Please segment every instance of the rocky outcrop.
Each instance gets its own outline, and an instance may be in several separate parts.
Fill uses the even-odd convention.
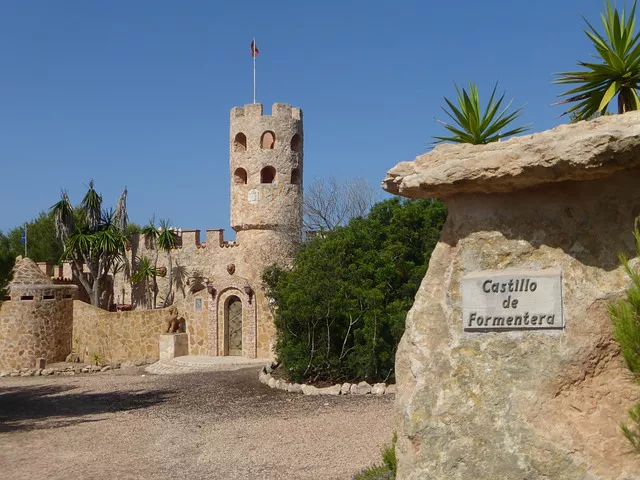
[[[636,255],[632,232],[635,217],[640,213],[640,114],[634,113],[567,126],[489,146],[442,146],[412,162],[401,164],[390,171],[384,185],[389,191],[415,197],[444,196],[450,214],[408,317],[396,360],[396,405],[398,472],[399,479],[629,479],[640,478],[640,457],[628,454],[629,447],[618,425],[627,418],[627,409],[640,399],[640,386],[631,382],[614,340],[606,306],[624,293],[628,280],[619,267],[618,252]],[[485,271],[500,273],[512,269],[539,271],[551,268],[561,273],[564,329],[464,332],[461,280],[470,274]]]
[[[515,137],[506,141],[484,145],[456,144],[444,144],[410,162],[401,162],[389,171],[383,183],[383,188],[389,192],[413,198],[424,197],[445,197],[462,193],[486,193],[505,192],[552,183],[603,178],[620,171],[640,167],[640,156],[637,149],[640,144],[640,112],[631,112],[624,115],[605,116],[592,121],[560,126],[551,130],[527,136]]]

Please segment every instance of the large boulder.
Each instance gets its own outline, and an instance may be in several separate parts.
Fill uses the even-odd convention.
[[[442,197],[448,205],[449,216],[407,320],[396,358],[396,401],[398,472],[399,479],[640,479],[640,456],[629,455],[629,445],[619,429],[620,421],[627,421],[627,409],[640,399],[640,386],[632,383],[613,337],[607,306],[623,294],[629,282],[619,266],[618,252],[636,256],[632,232],[635,218],[640,213],[640,112],[558,127],[550,131],[485,146],[442,146],[412,162],[404,162],[390,171],[383,185],[388,191],[412,197]],[[503,308],[509,292],[481,293],[485,281],[510,275],[514,271],[523,278],[542,276],[550,287],[544,295],[511,294],[529,309],[560,309],[561,324],[495,327],[495,322],[474,330],[470,312]],[[475,287],[463,294],[463,284]]]

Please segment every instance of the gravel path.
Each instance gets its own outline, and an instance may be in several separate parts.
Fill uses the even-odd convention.
[[[202,372],[180,375],[149,375],[141,368],[74,376],[0,378],[0,477],[15,480],[40,478],[53,479],[320,479],[347,479],[360,469],[379,461],[381,447],[391,440],[393,396],[313,397],[273,390],[257,382],[258,367],[229,372]]]

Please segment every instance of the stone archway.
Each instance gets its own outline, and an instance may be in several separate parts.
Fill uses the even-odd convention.
[[[209,339],[208,348],[211,355],[219,356],[234,355],[241,355],[248,358],[256,358],[257,350],[257,312],[255,295],[246,278],[234,276],[230,281],[215,283],[212,289],[215,293],[215,301],[209,303],[210,307],[210,318],[208,335]],[[230,353],[229,322],[230,318],[229,311],[230,306],[233,321],[234,313],[238,312],[237,317],[241,318],[241,341],[236,342],[237,347],[242,353],[233,354],[233,346]],[[239,302],[239,305],[233,306],[233,302]],[[248,288],[251,293],[246,293]]]
[[[225,351],[225,355],[234,356],[243,356],[243,315],[242,300],[234,295],[229,297],[225,303]]]

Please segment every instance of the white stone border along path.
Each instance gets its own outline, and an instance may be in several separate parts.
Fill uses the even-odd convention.
[[[344,395],[353,394],[362,395],[371,394],[375,395],[392,394],[396,393],[396,384],[377,383],[373,385],[363,381],[357,384],[345,383],[322,388],[318,388],[314,386],[305,384],[291,383],[281,379],[276,379],[270,374],[274,369],[274,364],[270,364],[262,368],[259,374],[259,381],[264,384],[272,388],[294,393],[302,393],[306,395]]]

